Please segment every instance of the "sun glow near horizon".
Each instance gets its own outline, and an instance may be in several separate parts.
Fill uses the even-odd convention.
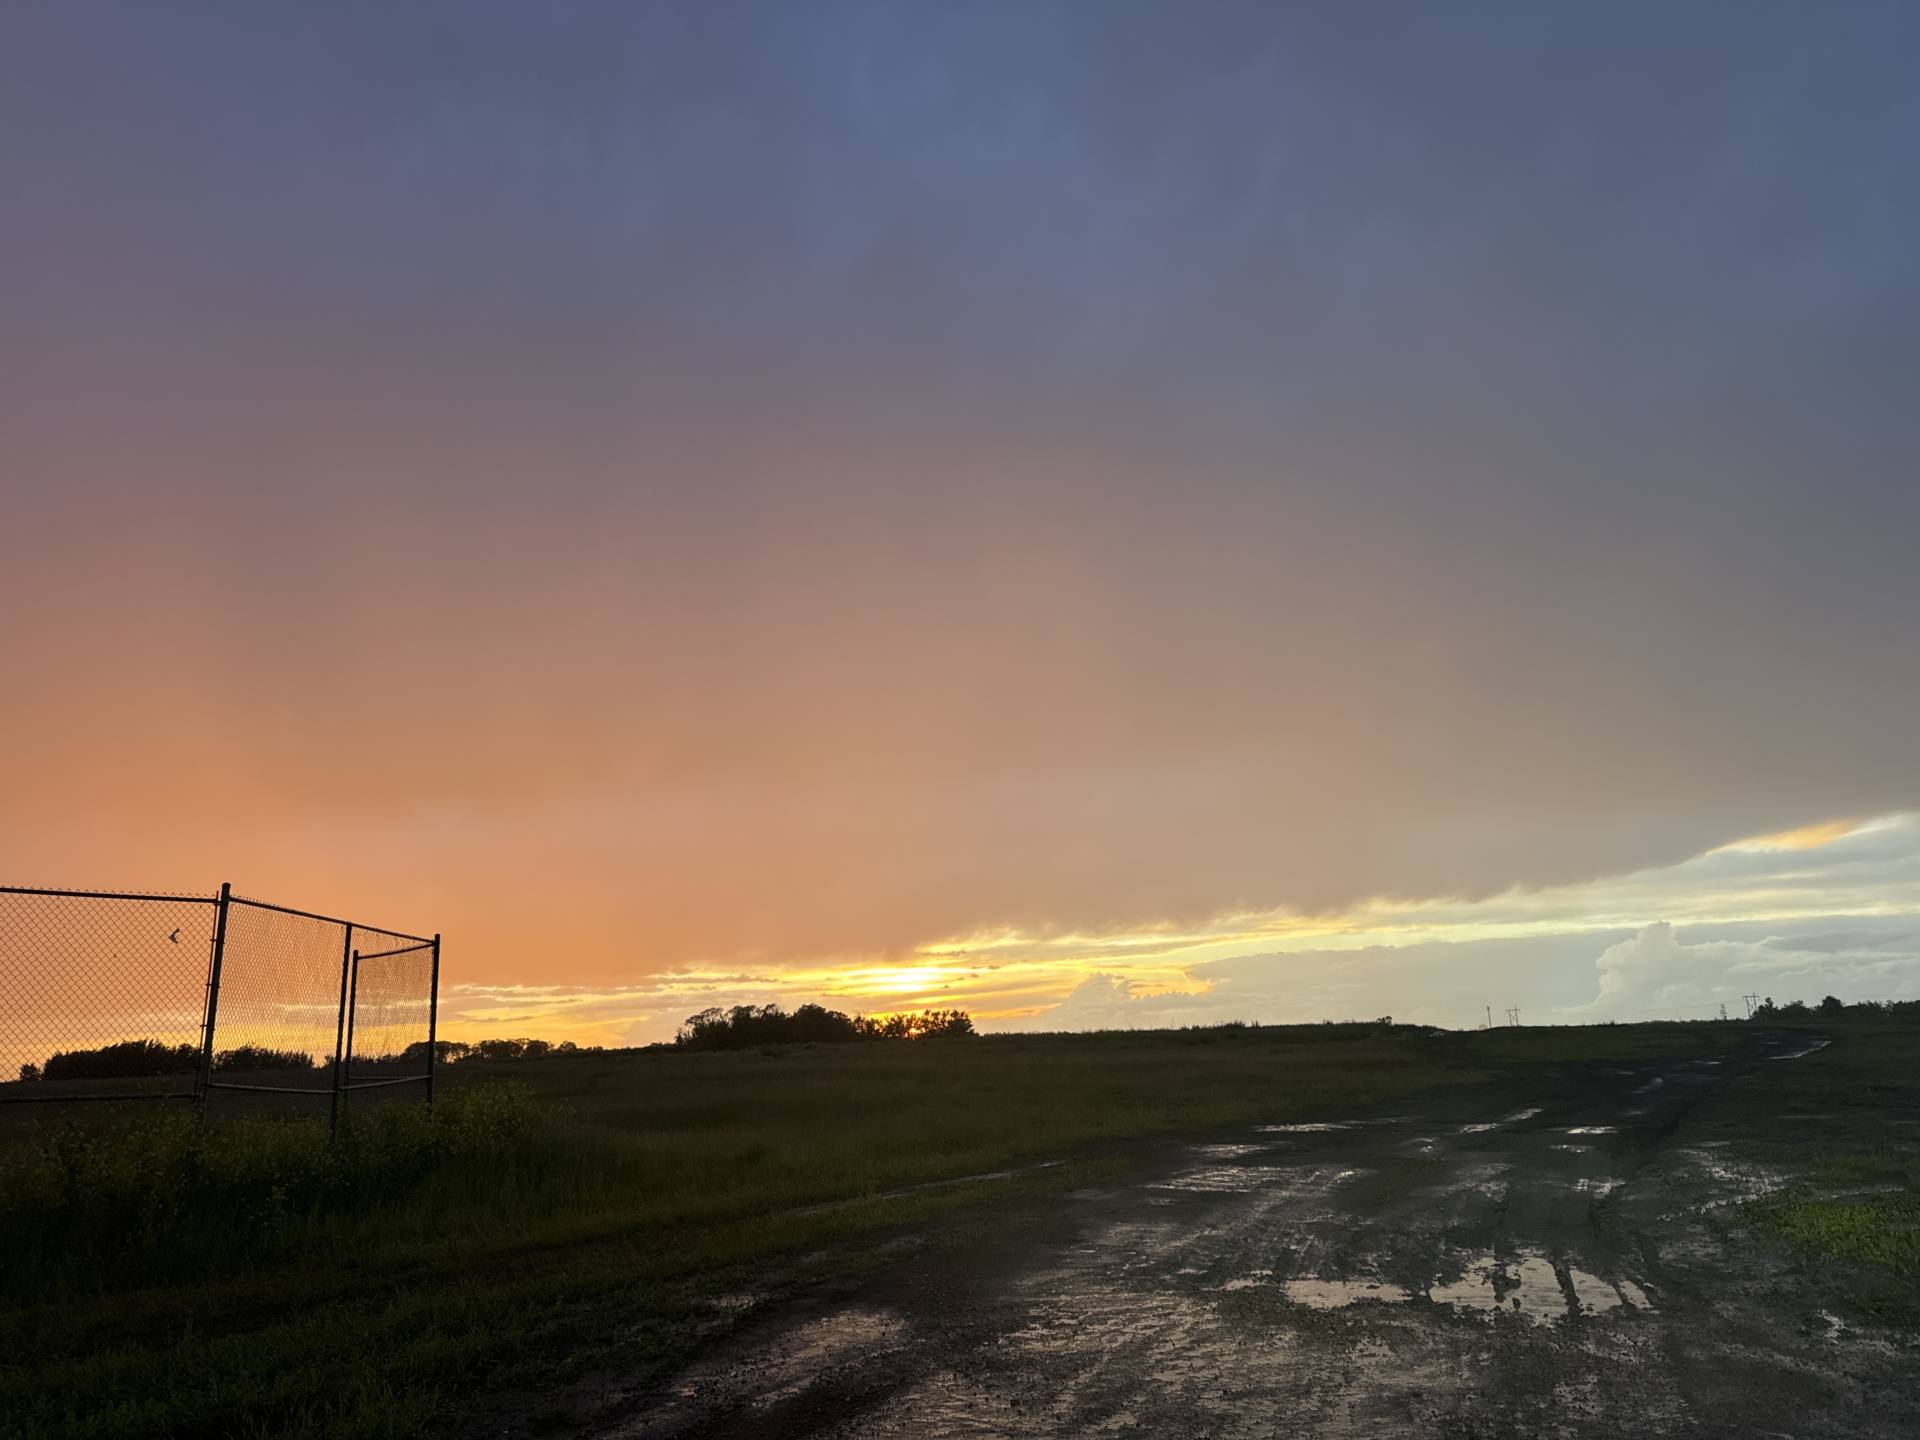
[[[1264,1010],[1238,1018],[1318,1018],[1391,1009],[1387,997],[1364,1004],[1369,968],[1440,946],[1442,954],[1532,942],[1589,947],[1591,964],[1617,936],[1660,923],[1698,932],[1771,926],[1784,935],[1816,923],[1882,925],[1920,914],[1920,816],[1898,813],[1875,818],[1833,820],[1718,845],[1677,864],[1565,885],[1511,890],[1481,899],[1370,900],[1329,915],[1236,911],[1208,924],[1161,922],[1101,932],[999,928],[929,943],[895,960],[874,956],[769,966],[751,977],[683,970],[619,989],[495,987],[469,1004],[456,996],[449,1033],[466,1038],[509,1021],[588,1044],[669,1038],[682,1016],[711,1004],[816,1002],[877,1016],[933,1008],[965,1008],[989,1029],[1044,1028],[1070,1018],[1064,1002],[1094,981],[1109,985],[1142,1015],[1186,1001],[1203,1011],[1223,973],[1263,967],[1275,976]],[[1333,970],[1363,979],[1329,980]]]

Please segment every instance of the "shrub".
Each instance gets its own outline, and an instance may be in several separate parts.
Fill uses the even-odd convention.
[[[125,1041],[92,1049],[57,1052],[50,1056],[40,1074],[47,1080],[100,1079],[130,1078],[193,1072],[199,1064],[199,1049],[191,1044],[168,1045],[151,1038]]]
[[[216,1053],[214,1069],[226,1071],[255,1070],[312,1070],[318,1068],[318,1063],[312,1055],[304,1051],[284,1050],[258,1045],[249,1044]]]

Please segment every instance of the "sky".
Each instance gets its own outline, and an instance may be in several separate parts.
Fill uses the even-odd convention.
[[[850,1009],[965,1002],[999,1028],[1379,1015],[1473,1024],[1486,1009],[1598,1019],[1766,993],[1920,994],[1920,641],[1920,408],[1920,205],[1910,5],[1358,5],[74,4],[0,11],[0,738],[0,874],[11,883],[237,891],[446,938],[449,1031],[655,1040],[702,1004],[831,997]]]

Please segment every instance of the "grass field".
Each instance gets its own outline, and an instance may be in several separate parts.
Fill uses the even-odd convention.
[[[1789,1187],[1745,1207],[1752,1226],[1815,1261],[1855,1262],[1857,1282],[1853,1289],[1854,1306],[1869,1320],[1920,1326],[1920,1169],[1920,1052],[1912,1026],[1859,1027],[1837,1031],[1835,1045],[1797,1061],[1768,1088],[1776,1124],[1766,1128],[1765,1138],[1739,1142],[1744,1159],[1791,1174]]]
[[[616,1357],[630,1366],[685,1346],[728,1322],[714,1297],[884,1263],[871,1242],[929,1215],[1072,1186],[1123,1165],[1128,1143],[1345,1109],[1552,1061],[1714,1054],[1748,1038],[1738,1025],[1663,1025],[1454,1034],[1339,1026],[856,1044],[711,1054],[639,1054],[451,1067],[436,1114],[396,1105],[367,1113],[331,1148],[318,1122],[253,1119],[197,1126],[189,1115],[87,1117],[84,1131],[46,1113],[0,1155],[0,1436],[415,1436],[476,1387],[523,1387]],[[935,1184],[1043,1161],[1062,1162],[994,1183]],[[1778,1226],[1792,1239],[1807,1222],[1783,1211]],[[1836,1245],[1867,1243],[1829,1225]]]

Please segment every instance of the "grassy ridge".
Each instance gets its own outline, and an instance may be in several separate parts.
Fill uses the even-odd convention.
[[[1075,1184],[1102,1165],[1101,1141],[1313,1117],[1536,1061],[1712,1053],[1737,1039],[1737,1027],[1657,1026],[1437,1036],[1372,1027],[1312,1027],[801,1047],[733,1054],[612,1056],[453,1067],[435,1116],[401,1105],[368,1112],[331,1151],[317,1122],[235,1121],[198,1130],[184,1117],[121,1117],[90,1137],[51,1120],[0,1164],[0,1436],[418,1435],[463,1390],[617,1353],[632,1365],[721,1322],[704,1302],[792,1268],[859,1265],[873,1248],[846,1244],[940,1210],[1007,1196],[1006,1185],[892,1193],[926,1182],[1064,1156],[1070,1164],[1013,1182],[1026,1188]]]

